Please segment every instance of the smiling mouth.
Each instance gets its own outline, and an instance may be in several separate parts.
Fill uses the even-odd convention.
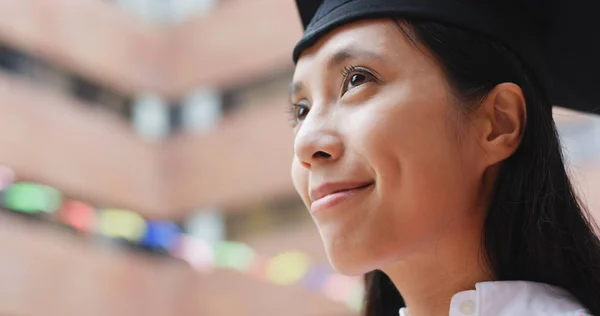
[[[339,190],[331,193],[327,195],[329,195],[344,192],[356,190],[359,190],[364,189],[370,186],[375,183],[373,183],[371,182],[357,187],[346,189]]]
[[[374,185],[374,182],[370,182],[362,185],[350,188],[337,190],[323,196],[319,198],[314,200],[311,204],[310,211],[314,214],[325,210],[333,207],[343,202],[347,201],[351,199],[357,194],[362,191]]]

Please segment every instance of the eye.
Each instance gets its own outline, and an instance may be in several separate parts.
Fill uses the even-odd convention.
[[[362,74],[353,74],[350,78],[348,82],[348,85],[349,89],[350,89],[359,85],[363,83],[367,80],[366,76]]]
[[[302,121],[305,119],[309,112],[310,111],[308,107],[303,105],[299,105],[295,106],[296,119],[300,121]]]
[[[361,85],[375,80],[375,76],[367,70],[363,68],[353,67],[344,68],[343,74],[344,82],[343,80],[342,94],[357,87]]]
[[[309,113],[310,109],[309,107],[303,104],[294,104],[289,108],[290,110],[291,121],[296,124],[301,122],[305,120]]]

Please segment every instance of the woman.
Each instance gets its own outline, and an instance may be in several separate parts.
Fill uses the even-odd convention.
[[[593,111],[593,103],[557,88],[546,81],[540,52],[527,39],[531,19],[523,10],[488,1],[451,1],[395,0],[352,0],[298,1],[306,31],[294,52],[296,67],[290,92],[292,117],[295,134],[295,154],[292,166],[293,183],[317,225],[333,268],[347,275],[367,274],[366,315],[436,315],[600,315],[600,241],[594,233],[595,228],[575,194],[565,168],[551,110],[552,101],[576,101],[573,107]],[[579,78],[586,72],[579,68]]]

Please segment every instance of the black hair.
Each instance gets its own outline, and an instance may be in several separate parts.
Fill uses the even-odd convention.
[[[600,315],[600,242],[596,234],[597,228],[582,203],[578,200],[566,169],[548,95],[534,74],[518,56],[501,44],[483,35],[456,27],[429,21],[411,20],[399,20],[397,25],[414,43],[426,49],[445,71],[449,82],[462,108],[468,111],[476,108],[488,92],[500,83],[511,82],[520,86],[525,97],[527,118],[521,144],[512,156],[502,162],[483,228],[482,247],[486,262],[496,280],[519,280],[545,283],[559,287],[569,292],[594,315]],[[404,301],[389,278],[382,271],[376,270],[365,275],[366,294],[363,315],[370,316],[397,315],[399,308],[405,306]]]

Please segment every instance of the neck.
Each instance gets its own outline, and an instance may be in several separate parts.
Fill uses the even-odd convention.
[[[390,265],[383,270],[391,279],[401,294],[412,316],[448,316],[451,298],[458,292],[474,289],[476,283],[493,279],[486,264],[481,241],[481,229],[468,230],[455,229],[435,240],[429,245],[425,245],[419,252],[400,262]],[[471,225],[471,227],[482,227],[479,225]]]

